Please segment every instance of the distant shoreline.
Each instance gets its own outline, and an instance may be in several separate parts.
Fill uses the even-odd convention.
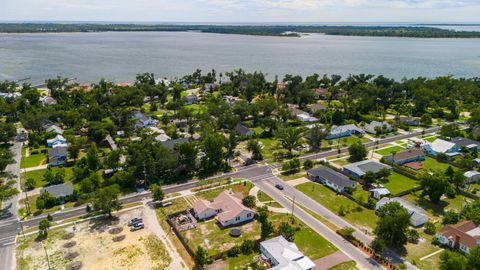
[[[155,24],[95,24],[91,23],[79,24],[49,23],[0,23],[0,33],[67,33],[90,32],[183,32],[194,31],[204,33],[231,34],[265,36],[299,37],[304,33],[314,33],[330,35],[351,36],[394,37],[427,38],[480,38],[480,31],[460,31],[431,27],[432,25],[441,26],[474,26],[479,24],[413,24],[410,26],[345,26],[323,25],[211,25]]]

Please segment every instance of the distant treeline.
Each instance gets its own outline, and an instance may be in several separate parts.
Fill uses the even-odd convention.
[[[414,26],[409,27],[401,26],[332,26],[310,25],[198,25],[150,24],[69,24],[47,23],[42,24],[38,23],[5,23],[0,25],[0,32],[5,33],[31,33],[54,32],[93,32],[116,31],[195,31],[211,33],[234,34],[274,36],[299,36],[299,33],[321,33],[329,35],[362,36],[379,36],[402,37],[431,38],[480,38],[480,32],[472,31],[457,31],[432,27]]]

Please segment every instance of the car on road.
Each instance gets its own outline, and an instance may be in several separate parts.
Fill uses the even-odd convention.
[[[130,228],[130,231],[133,231],[131,232],[136,231],[142,229],[144,229],[144,224],[142,223],[137,223],[133,224]]]
[[[144,220],[141,218],[136,217],[136,218],[131,219],[128,223],[128,226],[132,226],[136,224],[140,223]]]
[[[285,188],[280,184],[276,184],[275,187],[280,190],[283,190]]]

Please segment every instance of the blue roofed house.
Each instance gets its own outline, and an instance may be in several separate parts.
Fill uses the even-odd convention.
[[[136,121],[135,126],[137,128],[146,128],[151,126],[155,126],[158,124],[158,120],[152,118],[144,114],[139,111],[138,111],[134,113],[133,117]]]
[[[368,172],[378,173],[379,172],[383,169],[393,170],[392,169],[392,167],[382,163],[372,160],[366,160],[358,162],[349,164],[342,167],[342,171],[352,176],[357,179],[360,178]]]
[[[343,192],[346,187],[350,187],[354,189],[356,188],[356,182],[351,180],[346,176],[334,170],[327,167],[321,167],[317,168],[311,169],[307,171],[307,176],[312,180],[320,183],[338,192]]]
[[[56,145],[62,144],[66,144],[67,142],[65,138],[61,135],[57,135],[57,136],[51,139],[47,139],[47,145],[48,147],[52,147]]]
[[[356,125],[352,124],[348,124],[350,125],[335,126],[337,125],[332,126],[329,133],[326,137],[326,139],[333,139],[340,138],[353,135],[354,134],[364,134],[365,132],[363,129],[359,128]]]
[[[460,154],[458,148],[455,143],[448,141],[446,141],[441,139],[437,139],[431,143],[425,143],[421,145],[422,149],[429,155],[434,156],[436,156],[441,153],[446,155],[450,157],[452,157]]]

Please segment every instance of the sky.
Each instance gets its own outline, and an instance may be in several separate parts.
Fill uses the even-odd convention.
[[[227,23],[242,22],[378,22],[394,22],[480,23],[480,0],[0,0],[0,21],[76,21],[129,22],[223,22]]]

